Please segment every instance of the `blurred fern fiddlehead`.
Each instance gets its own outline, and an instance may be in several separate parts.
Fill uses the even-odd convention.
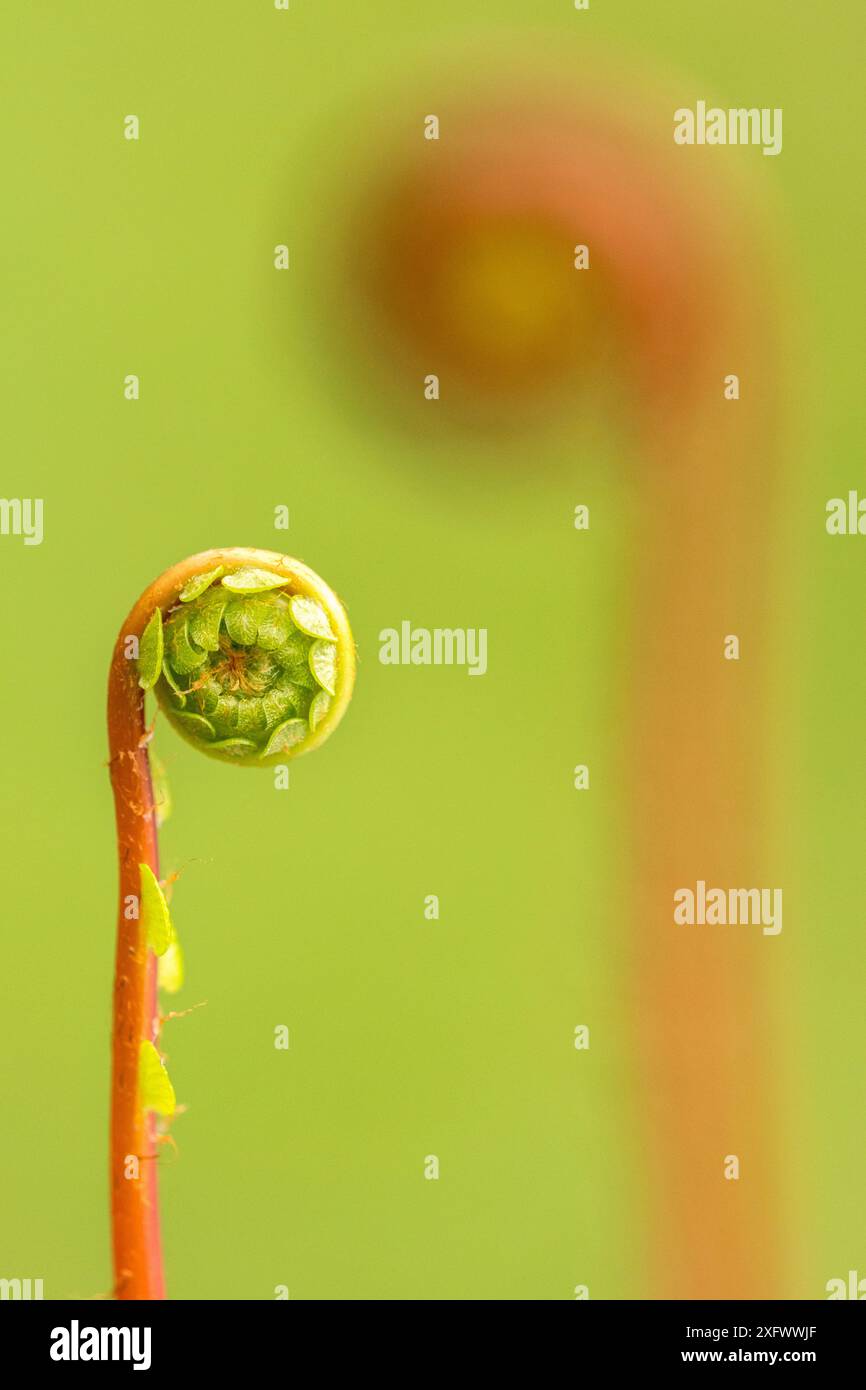
[[[169,721],[189,743],[215,758],[255,767],[280,763],[320,745],[339,723],[351,697],[355,670],[354,642],[342,603],[317,574],[296,560],[270,551],[232,547],[200,553],[170,568],[145,591],[125,621],[115,646],[109,674],[108,717],[111,779],[115,802],[120,880],[113,1015],[110,1173],[115,1297],[126,1300],[164,1298],[156,1167],[156,1114],[171,1115],[175,1096],[157,1049],[159,1030],[157,987],[179,973],[177,944],[159,876],[157,822],[145,719],[145,693],[152,689]]]

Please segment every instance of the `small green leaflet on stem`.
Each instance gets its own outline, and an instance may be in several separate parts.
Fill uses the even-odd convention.
[[[161,886],[149,865],[140,863],[140,913],[147,944],[156,956],[162,956],[171,942],[173,930],[169,909]]]
[[[139,1070],[138,1079],[140,1107],[144,1110],[152,1110],[166,1117],[172,1117],[176,1108],[176,1099],[173,1087],[159,1054],[152,1042],[145,1039],[141,1041],[139,1052]]]
[[[157,607],[151,616],[140,638],[138,662],[138,684],[144,690],[149,690],[155,685],[162,671],[164,646],[161,610]]]

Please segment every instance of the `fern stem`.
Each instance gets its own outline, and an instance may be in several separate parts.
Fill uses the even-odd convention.
[[[221,566],[236,576],[245,567],[257,567],[280,577],[279,585],[314,607],[335,628],[332,637],[338,652],[336,689],[325,713],[297,744],[271,754],[270,745],[258,753],[252,741],[247,744],[259,766],[319,746],[338,723],[351,697],[355,666],[354,645],[345,612],[336,596],[311,569],[288,556],[253,548],[225,548],[195,554],[164,572],[142,595],[126,619],[116,642],[109,672],[108,721],[111,781],[115,804],[119,874],[116,958],[113,1004],[110,1164],[110,1181],[115,1297],[122,1300],[156,1300],[165,1298],[159,1218],[155,1123],[153,1112],[142,1107],[138,1066],[143,1042],[157,1043],[157,960],[149,945],[142,913],[129,913],[130,902],[140,902],[142,865],[147,865],[159,879],[157,826],[145,727],[145,698],[129,639],[140,639],[156,609],[161,615],[179,607],[179,594],[189,582]],[[215,752],[218,742],[201,741],[202,751]]]

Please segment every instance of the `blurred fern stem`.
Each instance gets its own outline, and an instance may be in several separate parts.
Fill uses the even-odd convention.
[[[113,1001],[110,1179],[115,1298],[126,1300],[157,1300],[165,1297],[158,1200],[156,1116],[172,1117],[175,1095],[157,1049],[159,1034],[158,987],[180,988],[179,947],[160,883],[156,811],[148,752],[144,697],[152,689],[169,721],[186,741],[215,759],[256,767],[280,764],[321,744],[339,723],[351,697],[355,670],[355,647],[342,603],[318,575],[300,562],[272,551],[229,547],[200,553],[170,568],[144,592],[127,617],[116,642],[109,672],[108,705],[109,766],[115,805],[119,874],[116,959]],[[175,951],[172,970],[161,977],[157,965]]]

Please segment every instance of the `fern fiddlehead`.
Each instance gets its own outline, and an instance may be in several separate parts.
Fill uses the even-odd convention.
[[[175,1098],[158,1054],[157,965],[172,945],[172,930],[160,884],[156,817],[144,706],[146,690],[153,690],[170,723],[190,743],[212,757],[253,767],[277,764],[319,746],[339,724],[351,697],[355,671],[354,641],[342,603],[320,577],[300,562],[268,550],[232,548],[202,552],[172,567],[151,584],[132,609],[117,639],[109,673],[108,728],[119,859],[119,900],[113,1017],[110,1172],[115,1297],[126,1300],[164,1298],[155,1155],[155,1114],[172,1112]]]

